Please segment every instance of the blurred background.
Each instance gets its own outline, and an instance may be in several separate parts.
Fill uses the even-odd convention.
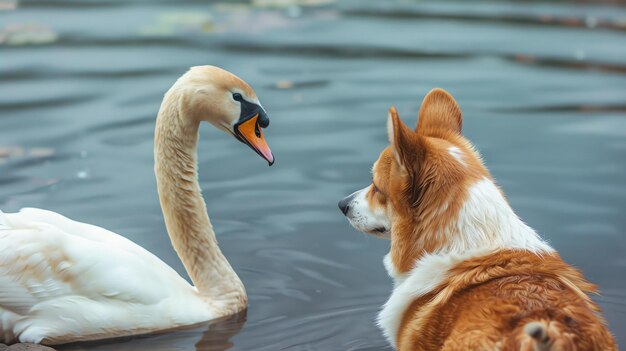
[[[156,195],[152,153],[153,124],[163,94],[190,65],[215,64],[234,72],[253,86],[273,121],[265,134],[278,162],[271,168],[249,149],[209,126],[202,127],[199,151],[201,185],[223,251],[244,281],[251,299],[248,314],[174,333],[60,348],[70,350],[226,350],[380,350],[389,348],[373,320],[393,287],[381,264],[389,243],[354,232],[335,205],[340,198],[369,184],[371,164],[386,145],[386,110],[395,104],[406,123],[414,124],[422,97],[433,87],[444,87],[454,95],[464,111],[464,134],[474,141],[520,216],[553,244],[567,261],[582,269],[588,279],[600,286],[599,302],[620,345],[626,345],[626,61],[626,3],[615,1],[404,1],[262,0],[244,1],[0,0],[0,209],[11,212],[27,206],[51,209],[74,219],[102,226],[128,237],[186,275],[168,240]]]

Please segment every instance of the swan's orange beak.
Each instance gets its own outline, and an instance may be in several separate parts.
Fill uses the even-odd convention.
[[[259,115],[257,112],[254,116],[241,123],[237,124],[235,128],[236,134],[239,139],[250,147],[268,162],[270,166],[274,163],[274,157],[263,135],[261,127],[259,124]]]

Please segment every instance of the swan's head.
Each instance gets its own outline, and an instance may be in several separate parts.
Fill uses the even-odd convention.
[[[271,167],[274,162],[274,157],[263,136],[262,129],[268,127],[270,122],[255,93],[249,85],[240,78],[229,72],[214,66],[197,66],[192,68],[179,79],[176,85],[183,88],[187,99],[185,103],[186,113],[201,121],[208,121],[216,127],[229,133],[238,140],[246,144],[267,161]]]

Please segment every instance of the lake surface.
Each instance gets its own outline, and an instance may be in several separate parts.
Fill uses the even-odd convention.
[[[214,64],[232,71],[253,85],[272,121],[266,135],[278,162],[271,168],[249,149],[209,126],[202,127],[199,151],[201,185],[222,249],[246,285],[251,301],[246,315],[173,333],[100,343],[69,345],[64,350],[290,350],[389,350],[373,319],[393,287],[381,264],[389,243],[354,232],[335,205],[341,197],[370,183],[370,166],[386,143],[386,110],[393,103],[407,123],[414,124],[422,96],[433,87],[443,87],[455,95],[464,112],[464,134],[473,140],[519,215],[602,289],[598,300],[620,344],[626,345],[626,9],[621,3],[544,2],[534,1],[507,2],[270,0],[250,2],[81,0],[0,0],[0,208],[11,212],[27,206],[51,209],[74,219],[102,226],[128,237],[186,275],[169,242],[158,203],[152,163],[153,125],[163,92],[191,65]]]

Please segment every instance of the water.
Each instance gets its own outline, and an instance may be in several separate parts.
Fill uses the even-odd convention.
[[[26,1],[0,0],[0,208],[10,212],[25,206],[46,208],[123,234],[155,254],[186,276],[169,242],[160,213],[152,168],[152,136],[154,119],[163,93],[189,65],[216,64],[234,72],[252,84],[273,121],[266,134],[278,162],[270,168],[250,150],[207,125],[201,129],[200,179],[221,247],[247,286],[250,298],[248,314],[174,333],[91,344],[69,345],[66,350],[221,350],[233,345],[232,350],[377,350],[389,348],[373,321],[392,288],[381,262],[389,243],[355,233],[335,206],[339,198],[369,183],[371,164],[386,145],[386,109],[393,103],[407,123],[414,124],[421,97],[434,86],[444,87],[454,94],[464,111],[464,132],[474,141],[518,213],[603,291],[598,300],[620,344],[626,345],[626,12],[621,3],[523,2],[312,1],[267,1],[225,3],[203,1],[41,0]]]

